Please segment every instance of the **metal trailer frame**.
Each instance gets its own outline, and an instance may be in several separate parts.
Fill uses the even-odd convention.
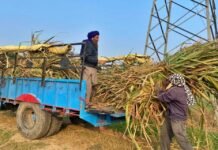
[[[84,60],[80,66],[81,72],[80,79],[56,79],[46,78],[45,72],[48,68],[46,66],[47,59],[50,59],[44,57],[42,67],[42,78],[28,78],[8,77],[4,77],[4,70],[7,68],[1,68],[2,73],[1,78],[0,98],[0,102],[7,103],[11,103],[16,105],[22,102],[25,102],[39,104],[41,109],[63,116],[77,116],[80,118],[96,127],[109,125],[114,122],[121,121],[125,121],[125,115],[123,112],[117,113],[112,113],[102,112],[97,110],[94,112],[90,112],[85,109],[86,85],[86,81],[82,80],[82,76],[84,67]],[[12,69],[14,69],[14,74],[17,66],[17,61],[19,58],[16,52],[15,58],[14,65]],[[61,69],[72,69],[76,67],[68,66]],[[72,43],[69,45],[81,45],[86,43]],[[74,57],[84,57],[85,53],[83,56],[71,56]],[[32,68],[30,65],[25,68]],[[33,59],[39,59],[38,57]]]

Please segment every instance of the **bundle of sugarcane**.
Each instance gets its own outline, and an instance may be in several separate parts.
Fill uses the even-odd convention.
[[[147,63],[150,63],[151,61],[150,57],[148,56],[136,54],[129,54],[126,56],[110,57],[100,57],[99,60],[103,60],[108,63],[111,63],[112,65],[116,64],[123,65],[135,65]]]
[[[56,47],[56,49],[59,53],[53,53],[46,51],[38,51],[34,52],[30,51],[29,50],[24,48],[20,51],[8,51],[1,54],[0,55],[0,67],[4,69],[5,70],[4,74],[5,76],[28,77],[42,77],[42,71],[44,63],[45,58],[46,62],[45,66],[46,70],[45,73],[45,77],[50,78],[68,78],[66,79],[78,78],[80,77],[81,69],[81,62],[80,57],[76,57],[73,55],[68,53],[66,54],[62,54],[61,55],[59,50],[63,48],[60,47]],[[118,62],[119,66],[119,67],[124,65],[132,65],[141,64],[146,62],[150,60],[148,56],[134,55],[130,55],[119,57],[108,58],[104,57],[105,58],[99,58],[99,60],[103,60],[108,64],[101,68],[104,68],[102,69],[113,68]]]
[[[140,136],[145,137],[149,144],[152,140],[151,135],[157,135],[156,131],[159,126],[163,120],[161,116],[163,112],[164,107],[158,108],[158,104],[155,100],[154,86],[156,82],[160,82],[165,76],[164,72],[165,70],[165,64],[155,64],[151,62],[146,63],[134,66],[128,66],[116,67],[102,71],[99,75],[99,85],[96,94],[93,99],[94,103],[103,103],[104,105],[116,107],[118,110],[122,109],[126,111],[126,118],[128,130],[129,134],[134,142],[137,144],[135,140],[136,134],[139,138]]]
[[[13,52],[25,52],[29,51],[30,52],[34,52],[47,51],[48,53],[59,54],[65,54],[69,52],[72,48],[72,46],[70,45],[57,46],[49,44],[35,44],[37,45],[23,46],[25,45],[17,46],[0,46],[0,53]]]
[[[170,73],[176,73],[178,72],[184,74],[189,84],[192,88],[194,93],[199,96],[203,96],[205,99],[209,100],[209,99],[205,93],[208,91],[209,93],[213,90],[217,90],[218,88],[218,56],[218,50],[217,43],[208,43],[206,44],[197,44],[191,47],[182,50],[178,52],[174,55],[170,57],[169,58],[169,62],[168,69]]]
[[[119,109],[125,109],[126,113],[127,130],[131,138],[139,150],[140,148],[138,141],[137,143],[136,137],[144,139],[151,147],[153,142],[158,142],[158,129],[162,121],[162,113],[165,107],[158,107],[159,104],[156,100],[156,94],[154,90],[155,85],[161,85],[161,81],[170,74],[175,73],[183,74],[188,84],[200,103],[207,103],[211,101],[209,95],[214,94],[214,91],[218,91],[218,58],[217,60],[218,50],[216,47],[216,43],[208,43],[206,44],[197,44],[181,50],[172,56],[168,56],[165,62],[157,63],[148,63],[140,65],[119,68],[116,67],[101,73],[99,77],[100,84],[95,97],[94,100],[103,102],[113,106]],[[202,112],[202,108],[200,106],[198,111]]]
[[[43,67],[45,67],[45,77],[50,78],[79,78],[81,70],[78,66],[80,66],[80,61],[77,57],[77,59],[73,59],[70,54],[69,56],[68,54],[63,55],[59,55],[50,53],[42,52],[27,52],[23,53],[6,53],[0,54],[0,57],[1,61],[0,66],[4,71],[4,76],[25,77],[42,77]],[[45,62],[44,61],[46,60],[46,64],[44,64]],[[14,56],[17,55],[16,57]]]
[[[42,31],[37,31],[32,34],[31,39],[31,45],[29,46],[19,45],[21,46],[0,46],[0,68],[4,70],[4,76],[31,77],[42,77],[43,62],[45,58],[47,63],[46,62],[45,69],[46,67],[45,77],[50,78],[80,78],[81,69],[80,64],[81,64],[79,59],[69,59],[69,52],[72,48],[72,46],[68,44],[58,44],[57,42],[51,41],[56,36],[53,36],[44,41],[39,40],[39,37]],[[131,55],[126,56],[109,58],[98,58],[101,59],[106,59],[105,61],[108,65],[103,69],[113,66],[114,66],[114,62],[119,63],[132,65],[135,64],[144,63],[149,60],[147,56]],[[17,53],[19,58],[15,60],[15,55]],[[34,57],[41,57],[41,59],[31,59]],[[70,67],[74,69],[66,69]],[[17,61],[16,63],[15,65],[15,61]]]

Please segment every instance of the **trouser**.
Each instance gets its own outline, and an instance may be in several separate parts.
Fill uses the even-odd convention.
[[[170,150],[170,144],[173,137],[175,136],[176,140],[180,146],[183,150],[193,150],[191,145],[188,140],[186,133],[185,121],[172,121],[168,118],[166,118],[164,123],[162,127],[161,128],[160,142],[161,146],[161,150]]]
[[[93,85],[94,87],[97,83],[97,69],[95,68],[90,67],[86,66],[85,67],[83,74],[83,79],[86,80],[87,89],[86,96],[87,101],[89,102],[90,99],[93,91]]]

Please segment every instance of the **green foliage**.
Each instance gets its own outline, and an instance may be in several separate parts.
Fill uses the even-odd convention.
[[[109,126],[109,128],[117,132],[119,132],[124,133],[126,129],[126,122],[117,122],[119,123],[114,123]]]
[[[194,147],[202,149],[204,149],[217,150],[218,148],[218,132],[208,132],[208,133],[202,129],[200,128],[196,128],[196,127],[194,128],[188,128],[188,134],[192,143]]]
[[[1,129],[0,130],[0,145],[1,145],[7,142],[14,134],[14,132],[8,131]]]

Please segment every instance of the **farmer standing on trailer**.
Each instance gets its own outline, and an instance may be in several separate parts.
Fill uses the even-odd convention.
[[[92,94],[93,96],[93,91],[94,91],[97,84],[97,70],[98,62],[100,63],[104,63],[103,61],[99,61],[98,58],[98,50],[99,32],[97,31],[92,31],[87,34],[88,39],[84,40],[83,42],[87,43],[85,47],[83,44],[80,54],[83,62],[83,57],[82,57],[84,54],[84,64],[85,68],[83,74],[83,79],[86,80],[87,86],[86,103],[86,108],[90,107],[91,105],[90,101]]]
[[[170,145],[173,135],[176,139],[178,143],[183,150],[192,150],[192,147],[188,140],[186,133],[185,120],[186,122],[187,116],[188,106],[194,104],[195,102],[194,98],[190,90],[186,84],[185,85],[185,80],[183,76],[179,74],[174,74],[169,77],[168,82],[169,85],[167,86],[166,91],[160,90],[159,89],[158,95],[158,99],[162,102],[166,103],[167,107],[167,110],[165,116],[165,121],[161,129],[160,138],[161,150],[168,150],[170,149]]]

